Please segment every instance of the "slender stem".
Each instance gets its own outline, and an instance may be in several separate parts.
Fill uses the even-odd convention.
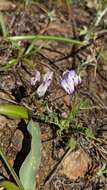
[[[29,5],[30,1],[31,0],[25,0],[25,4],[26,6]]]
[[[41,35],[29,35],[25,36],[16,36],[8,37],[5,39],[12,41],[28,40],[36,40],[51,41],[58,41],[67,43],[72,44],[82,45],[86,45],[86,42],[84,42],[74,39],[64,37],[60,36],[55,36]]]
[[[25,190],[19,179],[14,170],[10,165],[6,156],[1,147],[0,148],[0,155],[8,168],[14,179],[18,186],[19,186],[20,190]]]

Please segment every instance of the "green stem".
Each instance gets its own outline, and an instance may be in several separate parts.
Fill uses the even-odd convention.
[[[8,168],[14,179],[18,186],[19,186],[20,190],[25,190],[19,179],[14,170],[10,165],[8,162],[8,158],[7,160],[6,156],[1,147],[0,148],[0,155]]]
[[[31,0],[25,0],[25,4],[26,6],[29,5],[30,1]]]
[[[1,13],[0,14],[0,22],[2,33],[2,34],[5,38],[7,35],[6,25],[5,24],[4,19]]]
[[[36,40],[51,41],[58,41],[67,43],[72,44],[82,45],[86,45],[86,43],[84,42],[82,42],[78,40],[64,37],[60,36],[55,36],[41,35],[28,35],[26,36],[17,36],[7,37],[7,40],[13,41],[28,40]]]

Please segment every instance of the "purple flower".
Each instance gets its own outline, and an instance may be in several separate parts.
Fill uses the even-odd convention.
[[[46,92],[52,81],[53,77],[53,72],[48,71],[44,76],[43,78],[43,82],[41,84],[37,89],[37,95],[40,97],[44,96],[44,95]]]
[[[37,82],[41,82],[40,81],[41,76],[40,78],[40,72],[37,70],[36,70],[33,77],[31,78],[30,83],[32,86],[35,86]]]
[[[71,94],[75,91],[75,87],[79,85],[81,83],[81,79],[79,75],[78,76],[74,70],[66,70],[63,74],[61,80],[61,85],[64,90],[69,94]]]

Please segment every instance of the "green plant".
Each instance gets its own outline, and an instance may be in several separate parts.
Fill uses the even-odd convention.
[[[15,181],[17,185],[17,187],[15,184],[8,181],[9,182],[5,181],[1,181],[0,183],[0,187],[5,187],[9,190],[10,190],[10,186],[11,188],[11,190],[18,190],[16,189],[20,190],[24,190],[23,186],[20,181],[18,177],[13,169],[9,163],[7,158],[4,152],[0,146],[0,155],[2,158],[8,169],[13,177],[13,178]]]
[[[53,110],[49,108],[47,101],[45,105],[45,109],[46,113],[45,114],[41,114],[39,115],[40,117],[39,116],[40,120],[41,120],[46,123],[52,124],[58,127],[59,131],[58,129],[58,133],[60,136],[63,131],[68,129],[71,122],[73,122],[75,120],[81,109],[87,106],[87,101],[81,100],[79,103],[77,97],[74,97],[74,104],[72,105],[72,109],[68,115],[69,116],[65,119],[61,119],[59,114],[54,110],[53,112]]]
[[[23,107],[25,106],[21,106],[10,104],[0,104],[0,114],[5,115],[10,118],[15,119],[27,119],[27,121],[29,117],[29,113],[27,109],[28,108]]]
[[[4,18],[1,12],[0,14],[0,24],[3,37],[6,37],[8,33],[7,30],[5,23]]]
[[[7,63],[2,66],[1,65],[0,71],[7,71],[11,70],[12,67],[17,64],[17,59],[11,59],[11,60],[7,62]]]
[[[101,168],[98,168],[97,173],[98,176],[104,176],[102,175],[107,174],[107,166],[105,162]]]
[[[99,10],[97,13],[96,21],[95,26],[98,26],[100,23],[102,19],[107,12],[107,4],[106,6],[103,10]]]
[[[24,0],[25,2],[25,4],[26,6],[30,4],[31,3],[35,2],[39,2],[39,0]]]
[[[3,187],[9,190],[22,190],[22,189],[15,185],[13,182],[7,181],[5,180],[0,183],[0,186],[1,188]],[[24,190],[24,189],[23,190]]]
[[[77,131],[83,134],[86,138],[90,139],[94,139],[95,137],[93,132],[91,128],[83,127],[81,123],[78,123],[76,126]]]
[[[82,46],[86,44],[86,43],[75,39],[67,38],[61,36],[57,36],[41,35],[30,35],[24,36],[25,35],[21,36],[12,36],[4,38],[9,41],[10,41],[11,45],[13,49],[17,49],[18,51],[18,57],[16,58],[14,58],[8,61],[8,62],[1,66],[0,71],[8,71],[12,69],[20,60],[21,59],[23,59],[23,61],[25,64],[29,64],[30,60],[26,58],[32,51],[34,48],[35,52],[36,52],[40,51],[41,47],[36,47],[36,41],[42,40],[47,42],[50,41],[54,41],[63,42],[69,44],[76,44]],[[27,49],[26,51],[25,48],[20,47],[18,43],[20,41],[24,41],[22,40],[27,40],[31,41],[30,45],[29,46]]]
[[[27,129],[31,137],[31,147],[30,151],[22,165],[19,172],[19,178],[16,174],[14,170],[9,163],[7,158],[1,147],[0,148],[0,155],[2,158],[8,169],[13,177],[14,180],[16,184],[13,183],[13,182],[5,180],[2,180],[0,183],[0,187],[3,187],[9,190],[35,190],[35,178],[40,164],[41,156],[41,143],[40,130],[38,125],[39,124],[32,121],[34,120],[31,120],[28,122]],[[27,109],[22,106],[12,105],[4,104],[6,105],[0,105],[0,114],[2,114],[9,117],[9,118],[16,119],[24,119],[28,120],[29,113]],[[29,141],[28,143],[30,143]]]
[[[72,136],[68,141],[67,146],[69,148],[72,150],[74,150],[76,148],[77,142]]]
[[[12,36],[5,38],[8,40],[12,42],[14,41],[29,40],[36,40],[51,41],[57,41],[66,43],[71,44],[82,45],[86,45],[86,43],[78,40],[73,39],[60,36],[56,36],[42,35],[28,35],[24,36],[14,36],[10,37]]]
[[[32,138],[31,145],[31,149],[27,157],[21,167],[19,173],[20,179],[25,189],[26,190],[35,190],[35,178],[37,174],[38,169],[40,164],[41,156],[41,143],[40,138],[41,140],[40,134],[40,130],[38,124],[39,123],[35,123],[31,120],[28,124],[27,129]]]
[[[25,0],[25,4],[26,6],[29,5],[30,1],[31,0]]]
[[[107,61],[107,56],[106,52],[103,52],[103,51],[99,53],[99,57],[103,59],[105,61]]]
[[[77,39],[68,38],[61,36],[57,36],[51,35],[53,36],[47,35],[29,35],[15,36],[11,36],[7,37],[6,27],[5,26],[2,16],[1,17],[1,24],[4,38],[6,41],[10,41],[11,45],[11,47],[17,49],[18,51],[18,57],[16,58],[14,58],[9,61],[2,66],[1,65],[0,71],[8,71],[12,69],[12,68],[21,60],[19,59],[23,57],[23,61],[28,63],[29,60],[26,59],[26,56],[31,53],[32,49],[36,49],[36,51],[39,51],[40,49],[40,47],[38,47],[34,48],[36,43],[34,42],[41,40],[48,42],[49,41],[56,41],[69,44],[75,44],[81,46],[83,46],[87,44],[87,42],[81,41]],[[27,40],[31,41],[31,43],[28,48],[26,51],[25,48],[19,47],[21,46],[17,43],[20,41],[24,41],[22,40]],[[53,14],[51,11],[49,15],[48,15],[50,18],[51,19],[53,18]]]
[[[82,99],[78,104],[76,101],[76,104],[74,104],[72,109],[67,118],[65,119],[61,119],[59,125],[59,129],[60,127],[59,133],[60,133],[64,130],[68,129],[69,128],[69,124],[73,121],[75,120],[81,109],[81,108],[85,107],[86,103],[86,101],[85,103]]]

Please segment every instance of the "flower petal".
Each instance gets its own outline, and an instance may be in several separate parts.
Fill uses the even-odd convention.
[[[64,90],[69,94],[72,94],[74,91],[74,85],[73,80],[71,81],[72,80],[68,81],[66,79],[62,79],[61,81],[61,85]]]
[[[78,76],[74,70],[66,70],[63,74],[61,80],[61,85],[64,90],[69,94],[72,94],[74,91],[76,86],[81,83],[81,79],[79,75]]]
[[[37,88],[37,95],[40,97],[44,96],[44,95],[46,92],[52,81],[53,77],[53,72],[48,71],[48,72],[44,75],[42,84]]]
[[[32,86],[35,86],[37,82],[40,82],[40,72],[37,70],[36,69],[34,76],[31,78],[30,83]]]
[[[69,73],[72,78],[76,75],[76,72],[73,70],[69,70]]]

